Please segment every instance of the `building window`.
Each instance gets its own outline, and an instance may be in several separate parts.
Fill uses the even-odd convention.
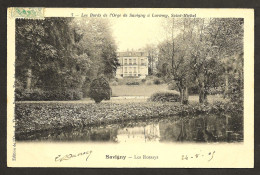
[[[134,67],[134,73],[136,73],[136,67]]]
[[[129,65],[132,65],[132,59],[129,59]]]
[[[124,59],[124,65],[127,65],[127,59]]]
[[[125,67],[125,68],[124,71],[125,69],[124,73],[127,73],[127,67]]]
[[[133,59],[133,64],[136,65],[136,59]]]
[[[145,64],[144,59],[141,59],[141,65],[144,66],[145,66]]]

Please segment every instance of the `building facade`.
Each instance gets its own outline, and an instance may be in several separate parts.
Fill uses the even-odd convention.
[[[128,77],[135,78],[145,78],[148,74],[148,56],[146,52],[140,52],[129,51],[125,52],[119,52],[117,53],[119,64],[120,62],[120,66],[117,67],[116,73],[116,77],[119,78],[124,78]]]

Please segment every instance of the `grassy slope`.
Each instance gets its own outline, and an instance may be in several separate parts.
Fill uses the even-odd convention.
[[[111,86],[112,90],[112,96],[151,96],[153,93],[161,91],[169,91],[168,89],[168,85],[166,84],[154,85],[148,85],[143,84],[139,85],[125,85]]]

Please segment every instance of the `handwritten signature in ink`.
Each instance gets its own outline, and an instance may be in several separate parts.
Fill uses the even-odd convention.
[[[69,159],[73,158],[85,155],[87,156],[86,158],[86,162],[90,156],[92,152],[93,151],[84,151],[86,152],[82,152],[75,154],[69,154],[63,155],[59,155],[55,157],[55,162],[61,162],[65,160],[71,160]]]

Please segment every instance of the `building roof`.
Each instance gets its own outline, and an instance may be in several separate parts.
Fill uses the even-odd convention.
[[[124,52],[117,52],[117,56],[122,57],[142,57],[140,56],[147,57],[148,55],[148,53],[147,52],[143,52],[139,51],[138,52],[132,51],[128,51]]]

